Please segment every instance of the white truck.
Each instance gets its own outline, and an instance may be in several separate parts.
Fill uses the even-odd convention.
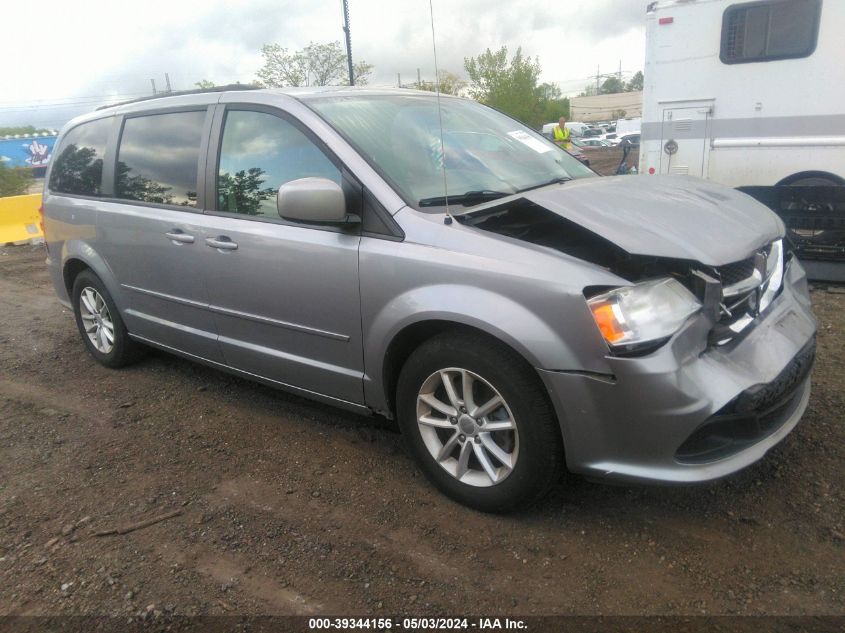
[[[747,2],[732,0],[658,0],[647,7],[644,97],[639,165],[641,174],[689,174],[739,188],[767,204],[783,216],[800,256],[813,262],[817,278],[839,277],[845,269],[845,54],[845,0],[762,0]],[[840,267],[830,261],[843,261]]]

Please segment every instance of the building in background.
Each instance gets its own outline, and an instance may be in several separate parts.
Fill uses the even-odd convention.
[[[626,92],[579,97],[572,97],[570,103],[570,119],[576,121],[589,122],[614,120],[618,118],[633,118],[642,116],[643,94],[641,90],[634,92]]]

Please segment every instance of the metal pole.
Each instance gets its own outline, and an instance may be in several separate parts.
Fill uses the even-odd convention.
[[[151,81],[152,89],[152,94],[154,95],[158,94],[156,92],[155,82],[153,78],[151,78],[150,81]]]
[[[348,0],[343,0],[344,24],[344,29],[347,53],[347,58],[349,81],[349,86],[354,86],[354,77],[351,47],[351,40],[349,15]]]
[[[168,93],[172,92],[169,75],[168,73],[165,73],[166,84],[166,88]]]

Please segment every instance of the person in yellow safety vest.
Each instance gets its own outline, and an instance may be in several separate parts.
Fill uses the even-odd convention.
[[[571,135],[571,130],[565,127],[566,121],[565,117],[560,117],[558,125],[554,126],[553,130],[554,142],[566,150],[572,150]]]

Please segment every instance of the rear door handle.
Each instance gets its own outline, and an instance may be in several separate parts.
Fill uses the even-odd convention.
[[[195,242],[195,236],[184,233],[181,229],[173,229],[173,230],[165,234],[166,237],[174,242],[179,243],[191,244]]]
[[[205,241],[208,246],[222,250],[235,250],[238,248],[238,244],[234,242],[229,238],[225,236],[220,236],[217,238],[207,238]]]

